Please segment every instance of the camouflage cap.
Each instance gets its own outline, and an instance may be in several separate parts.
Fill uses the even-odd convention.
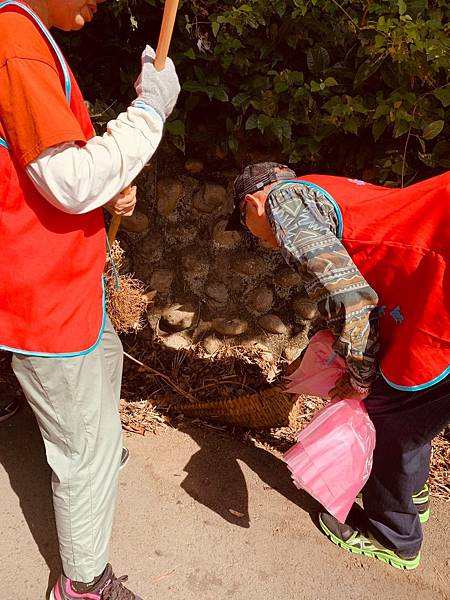
[[[244,168],[241,174],[237,176],[233,184],[234,200],[234,209],[226,226],[226,230],[230,231],[245,230],[245,228],[241,222],[241,203],[247,194],[251,194],[263,189],[266,185],[278,181],[292,179],[296,177],[295,172],[285,165],[273,162],[263,162],[249,165]]]

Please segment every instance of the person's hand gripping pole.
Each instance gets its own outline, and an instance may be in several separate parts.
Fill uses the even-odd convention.
[[[178,8],[179,0],[166,0],[164,8],[163,16],[154,63],[154,68],[158,71],[162,71],[165,66],[173,31]],[[111,221],[108,233],[108,239],[111,246],[114,241],[121,222],[121,215],[114,214]],[[131,194],[131,186],[128,186],[121,194],[127,196]]]

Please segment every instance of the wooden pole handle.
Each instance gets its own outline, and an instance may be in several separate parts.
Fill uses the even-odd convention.
[[[167,57],[175,23],[179,0],[166,0],[164,10],[162,22],[158,42],[154,64],[157,71],[163,71]]]
[[[164,69],[165,63],[167,58],[176,18],[178,8],[179,0],[166,0],[164,8],[163,16],[154,63],[156,71],[160,71]],[[118,215],[113,215],[108,232],[108,239],[111,246],[114,242],[121,222],[121,217]],[[123,191],[129,191],[131,186],[129,186]]]
[[[121,223],[121,216],[119,215],[114,214],[111,219],[109,228],[108,233],[108,239],[110,246],[112,246],[114,242],[119,228]]]

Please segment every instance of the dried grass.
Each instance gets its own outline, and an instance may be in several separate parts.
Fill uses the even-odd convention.
[[[111,248],[111,256],[108,258],[105,273],[106,295],[107,313],[115,329],[119,333],[124,333],[135,332],[143,328],[145,324],[144,320],[144,316],[149,304],[154,296],[156,292],[145,293],[145,287],[143,283],[130,274],[120,274],[120,270],[122,266],[124,252],[116,239]],[[112,255],[113,263],[111,260]]]

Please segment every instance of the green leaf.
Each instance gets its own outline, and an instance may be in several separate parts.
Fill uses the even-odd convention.
[[[406,13],[407,7],[407,6],[404,0],[398,0],[398,4],[399,12],[400,15],[404,15]]]
[[[216,99],[221,102],[228,102],[229,98],[227,93],[225,89],[221,87],[217,86],[211,86],[206,89],[206,92],[210,98],[211,99]]]
[[[252,96],[248,93],[242,92],[233,97],[232,101],[232,105],[240,112],[245,112],[247,109],[250,103]]]
[[[217,21],[216,21],[212,23],[212,30],[214,37],[217,37],[219,31],[221,26]]]
[[[189,59],[195,59],[196,57],[194,50],[191,48],[190,48],[185,52],[183,54],[184,56]]]
[[[313,74],[317,76],[323,73],[325,69],[327,69],[330,63],[330,57],[328,51],[324,47],[320,46],[315,47],[307,50],[307,64],[309,69]]]
[[[433,95],[440,100],[440,101],[444,108],[447,108],[450,104],[450,85],[448,85],[443,88],[437,89],[433,91]]]
[[[185,133],[185,122],[178,119],[171,121],[167,121],[165,125],[166,130],[169,132],[173,135],[180,136],[184,137]]]
[[[183,90],[194,93],[201,92],[205,92],[205,86],[194,80],[189,80],[184,82],[182,86]]]
[[[250,130],[258,128],[258,115],[256,114],[252,114],[247,120],[245,124],[245,128],[246,130]]]
[[[275,134],[277,138],[281,141],[283,141],[283,139],[290,140],[291,136],[291,125],[286,119],[278,118],[273,120],[270,128]]]
[[[409,131],[410,126],[409,122],[406,121],[400,118],[396,118],[395,123],[393,135],[394,139],[400,137]]]
[[[379,141],[378,140],[384,132],[387,126],[387,123],[385,119],[379,119],[373,123],[372,128],[372,134],[375,141]]]
[[[362,63],[359,67],[354,78],[353,87],[356,88],[360,86],[363,83],[370,77],[375,74],[380,67],[384,61],[384,56],[380,56],[375,60],[369,59]]]
[[[350,133],[356,134],[358,131],[358,123],[356,119],[352,117],[343,122],[343,129],[346,131]]]
[[[436,120],[429,124],[424,127],[423,132],[423,138],[426,140],[430,140],[434,138],[441,133],[444,126],[444,120]]]
[[[426,151],[426,147],[425,142],[421,137],[417,136],[417,138],[419,142],[423,153],[427,152]]]
[[[338,83],[334,77],[327,77],[324,81],[324,85],[327,87],[332,87],[338,85]]]
[[[284,16],[286,9],[286,1],[284,0],[272,0],[271,4],[274,9],[280,18]]]

